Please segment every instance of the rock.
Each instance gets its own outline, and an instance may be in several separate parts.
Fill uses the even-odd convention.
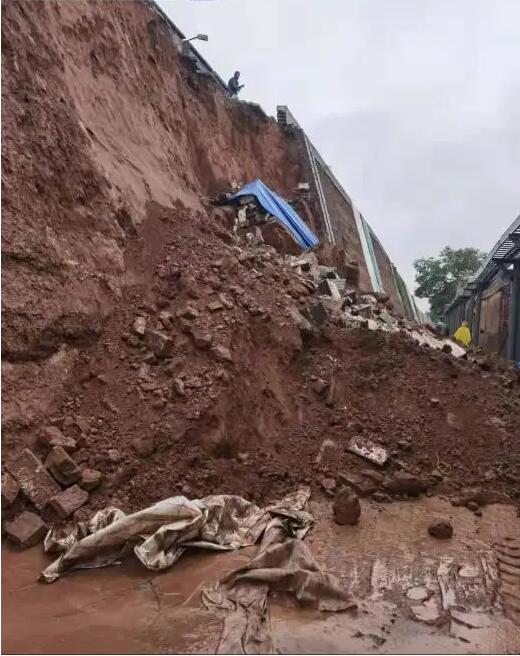
[[[174,348],[174,341],[168,336],[161,332],[153,330],[146,330],[146,342],[148,346],[157,357],[164,358],[171,356]]]
[[[333,478],[327,477],[329,478],[323,478],[321,481],[321,486],[325,492],[333,492],[336,488],[336,480]]]
[[[372,495],[372,497],[375,501],[380,502],[386,502],[391,501],[391,497],[388,495],[381,491],[375,491]]]
[[[81,477],[80,469],[74,461],[61,446],[56,446],[49,453],[45,462],[47,468],[58,482],[65,486],[68,486],[79,481]]]
[[[193,331],[192,336],[196,347],[202,349],[209,349],[212,344],[212,337],[210,333],[206,332]]]
[[[432,406],[436,406],[440,405],[440,399],[435,397],[431,397],[433,398],[430,398],[430,403]]]
[[[388,461],[388,455],[387,451],[370,440],[359,436],[351,438],[347,450],[380,466],[382,466]]]
[[[12,521],[5,523],[5,530],[8,538],[19,547],[26,548],[36,545],[44,539],[47,531],[47,527],[40,517],[34,513],[25,510]]]
[[[318,287],[318,293],[324,295],[330,296],[334,299],[339,300],[341,299],[341,295],[333,279],[325,278],[320,283]]]
[[[133,331],[137,336],[142,337],[145,335],[146,327],[146,320],[143,316],[139,316],[135,318],[133,325]]]
[[[41,461],[29,450],[25,449],[20,455],[6,463],[6,467],[9,473],[15,478],[24,494],[34,505],[38,510],[42,510],[47,504],[50,498],[57,494],[60,490],[59,486],[54,480],[46,469]]]
[[[89,491],[93,490],[100,485],[102,478],[102,473],[94,469],[86,468],[81,471],[81,478],[79,484],[84,490]]]
[[[444,475],[437,469],[434,469],[431,474],[434,479],[438,481],[442,481],[444,479]]]
[[[176,393],[180,396],[185,396],[185,386],[183,380],[179,378],[174,378],[173,383],[173,387]]]
[[[195,319],[200,316],[200,312],[195,308],[189,305],[187,305],[177,311],[176,316],[179,318],[191,319]]]
[[[415,586],[408,589],[406,595],[410,600],[415,601],[420,601],[418,602],[424,601],[429,598],[431,594],[428,589],[423,586]]]
[[[108,457],[109,462],[116,464],[120,462],[122,460],[122,456],[121,452],[117,449],[109,449],[107,455],[107,459]]]
[[[79,415],[75,415],[74,420],[75,425],[79,430],[80,432],[84,434],[88,434],[90,427],[89,421],[83,417]]]
[[[230,350],[226,347],[220,344],[218,344],[212,349],[212,353],[215,358],[219,361],[232,362],[233,360]]]
[[[341,487],[336,494],[333,505],[333,512],[335,522],[342,525],[353,525],[357,523],[360,517],[361,509],[359,499],[356,493],[348,487]]]
[[[479,510],[479,506],[477,502],[475,501],[469,501],[466,503],[466,507],[471,511],[474,512]]]
[[[246,464],[249,460],[250,454],[246,452],[239,452],[237,455],[237,461],[243,464]]]
[[[173,315],[169,312],[165,311],[161,311],[158,315],[158,318],[161,323],[164,327],[171,325],[173,319]]]
[[[218,297],[223,306],[227,308],[227,309],[231,309],[235,306],[234,305],[233,301],[228,298],[224,293],[220,293],[219,292]]]
[[[353,489],[360,497],[366,497],[377,491],[377,484],[368,478],[352,473],[347,474],[341,473],[337,475],[340,483]]]
[[[155,450],[155,443],[153,439],[142,437],[137,437],[132,440],[132,446],[137,455],[144,457],[150,456]]]
[[[1,506],[3,510],[9,507],[13,504],[17,497],[20,489],[20,486],[16,480],[7,472],[3,472],[1,476]]]
[[[327,312],[323,303],[319,302],[308,306],[301,311],[302,315],[312,324],[318,327],[326,321],[327,317]]]
[[[42,429],[38,436],[38,443],[48,449],[50,449],[59,446],[69,453],[75,451],[77,447],[76,440],[71,437],[64,435],[56,426],[49,426]]]
[[[312,386],[314,391],[319,395],[323,394],[327,389],[330,383],[320,378],[313,382]]]
[[[387,491],[393,494],[404,494],[409,496],[416,497],[425,492],[429,486],[429,482],[425,480],[420,479],[413,475],[406,472],[398,472],[392,477],[385,478],[383,485]]]
[[[452,537],[453,533],[453,528],[451,523],[447,520],[439,520],[430,524],[428,528],[428,533],[432,536],[439,539],[448,539]]]
[[[216,312],[221,310],[224,309],[224,305],[218,300],[212,300],[214,301],[209,301],[207,304],[208,309],[212,312]]]
[[[86,503],[89,497],[88,492],[82,489],[77,485],[73,485],[55,496],[49,501],[49,504],[56,513],[63,519],[69,516]]]

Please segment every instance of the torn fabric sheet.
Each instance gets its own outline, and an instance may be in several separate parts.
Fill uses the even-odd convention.
[[[273,517],[279,517],[287,534],[302,538],[309,529],[313,520],[311,515],[303,510],[310,495],[309,488],[301,489],[277,503],[262,509],[239,496],[229,495],[212,495],[199,500],[190,501],[183,496],[172,497],[138,512],[128,515],[115,508],[108,508],[100,511],[88,522],[81,522],[72,533],[65,535],[58,529],[52,529],[45,538],[44,547],[46,551],[63,554],[41,573],[41,580],[50,583],[72,569],[101,567],[115,563],[132,551],[145,567],[154,570],[161,570],[172,566],[188,547],[224,550],[231,550],[255,544],[260,538]]]

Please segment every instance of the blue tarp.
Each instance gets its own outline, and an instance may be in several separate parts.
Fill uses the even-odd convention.
[[[277,194],[269,189],[261,180],[257,179],[247,184],[239,191],[231,196],[230,200],[243,196],[251,195],[256,197],[261,206],[269,213],[276,217],[281,224],[286,228],[297,243],[305,250],[312,248],[318,244],[319,240],[289,204]]]

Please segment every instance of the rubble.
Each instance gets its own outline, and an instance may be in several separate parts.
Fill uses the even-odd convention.
[[[338,476],[340,483],[351,488],[361,497],[366,497],[375,494],[378,488],[377,484],[372,480],[362,475],[358,475],[354,473],[345,474],[341,472]]]
[[[407,472],[397,472],[391,477],[384,478],[383,487],[391,494],[405,495],[415,497],[427,491],[430,486],[430,482],[427,480],[419,478]]]
[[[68,486],[79,481],[81,478],[81,473],[80,469],[74,461],[61,446],[56,446],[49,453],[45,462],[45,466],[51,473],[56,480],[64,486]]]
[[[81,477],[79,482],[79,486],[85,490],[89,492],[93,490],[98,487],[101,483],[103,476],[101,472],[94,469],[86,468],[81,470]]]
[[[380,466],[384,466],[388,459],[388,454],[386,450],[368,439],[359,436],[351,439],[348,445],[347,450]]]
[[[24,549],[34,546],[43,540],[47,532],[47,527],[40,517],[32,512],[24,511],[13,520],[5,523],[5,529],[8,539],[19,547]]]
[[[64,435],[56,426],[49,426],[42,429],[38,436],[38,443],[47,449],[51,449],[59,446],[69,453],[71,453],[77,449],[77,441],[71,437]]]
[[[2,509],[5,509],[11,506],[15,501],[17,497],[20,490],[20,486],[16,480],[7,472],[2,472],[1,479],[1,501]]]
[[[361,508],[358,496],[353,490],[347,487],[341,487],[336,494],[333,505],[333,513],[335,522],[342,525],[353,525],[358,522],[361,512]]]
[[[440,539],[448,539],[452,537],[453,533],[453,528],[451,523],[447,520],[438,520],[428,525],[428,533],[433,537]]]
[[[139,316],[135,318],[132,328],[135,334],[140,337],[144,337],[146,329],[146,317]]]
[[[160,358],[166,358],[171,356],[174,350],[174,341],[167,335],[159,331],[153,330],[146,330],[146,342],[148,346],[154,354],[156,356]]]
[[[34,505],[39,510],[43,510],[51,498],[60,491],[60,488],[47,471],[41,461],[28,449],[24,449],[21,454],[7,462],[6,465],[9,473],[15,478],[24,494]]]
[[[49,500],[49,505],[59,516],[59,517],[64,519],[68,517],[86,503],[89,497],[89,493],[85,490],[81,488],[76,484],[57,494]]]

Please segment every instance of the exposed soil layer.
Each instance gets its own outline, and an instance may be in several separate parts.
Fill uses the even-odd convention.
[[[428,479],[424,489],[457,496],[478,504],[501,498],[520,500],[520,388],[518,381],[419,346],[398,334],[342,329],[332,313],[320,329],[302,332],[293,310],[315,301],[304,282],[272,248],[249,246],[232,236],[228,211],[211,208],[207,196],[258,176],[288,197],[300,177],[290,143],[274,122],[223,96],[210,79],[195,77],[184,70],[169,35],[150,7],[141,2],[9,3],[3,5],[3,236],[3,459],[8,459],[27,446],[43,457],[37,438],[50,423],[77,441],[76,464],[103,472],[103,483],[91,493],[86,511],[111,503],[129,511],[180,492],[192,498],[211,493],[237,493],[259,502],[278,497],[301,482],[322,488],[322,479],[376,468],[345,450],[351,438],[362,436],[386,448],[391,456],[383,474],[404,472]],[[146,336],[135,334],[136,317],[146,320]],[[26,503],[20,495],[7,514],[14,514]]]

